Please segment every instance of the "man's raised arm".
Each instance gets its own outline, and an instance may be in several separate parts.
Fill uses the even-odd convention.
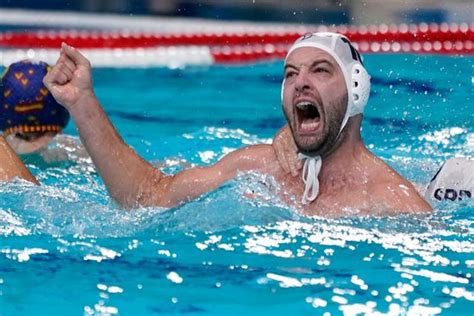
[[[195,168],[184,171],[174,176],[168,177],[137,155],[135,151],[126,145],[109,120],[99,103],[93,91],[90,62],[77,50],[63,43],[61,49],[60,56],[56,64],[44,79],[44,83],[57,101],[68,109],[72,116],[78,129],[83,144],[90,155],[111,196],[122,205],[127,207],[146,206],[162,206],[169,207],[194,198],[217,187],[234,176],[238,170],[243,171],[257,169],[264,164],[261,156],[267,156],[269,161],[274,158],[272,146],[253,146],[230,154],[220,162],[209,168]]]
[[[154,168],[138,156],[130,147],[126,145],[118,134],[101,107],[93,91],[90,62],[77,50],[63,43],[61,47],[60,56],[55,66],[48,72],[43,81],[45,85],[57,101],[69,110],[74,120],[83,143],[105,183],[112,197],[116,199],[121,205],[131,206],[135,204],[137,193],[145,176],[156,172]],[[162,173],[157,173],[156,178],[160,177]]]

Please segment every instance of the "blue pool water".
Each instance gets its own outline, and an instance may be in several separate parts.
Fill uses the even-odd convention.
[[[258,174],[243,175],[198,200],[172,210],[142,209],[129,212],[120,209],[108,197],[103,184],[88,162],[46,164],[34,157],[25,157],[29,167],[44,185],[36,187],[20,182],[0,185],[0,315],[264,315],[354,314],[361,313],[470,315],[474,309],[474,207],[472,202],[435,204],[436,212],[430,217],[362,218],[323,219],[303,217],[283,205],[262,186]],[[171,69],[98,69],[94,71],[96,93],[111,119],[125,140],[146,159],[158,165],[165,163],[165,172],[175,172],[187,164],[208,165],[234,149],[250,144],[268,142],[284,122],[279,99],[282,62],[278,61],[248,66]],[[401,55],[368,55],[365,62],[372,76],[373,92],[364,116],[363,137],[369,148],[415,184],[421,191],[443,161],[454,156],[474,156],[472,58]],[[268,199],[264,201],[247,200],[241,196],[248,187],[262,192]],[[65,133],[78,136],[71,124]]]

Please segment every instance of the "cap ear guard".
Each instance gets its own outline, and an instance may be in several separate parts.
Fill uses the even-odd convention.
[[[363,112],[366,104],[367,105],[370,94],[370,77],[368,73],[364,67],[360,63],[356,63],[352,66],[351,73],[351,82],[349,95],[353,105],[349,107],[350,111],[349,116],[352,116]]]

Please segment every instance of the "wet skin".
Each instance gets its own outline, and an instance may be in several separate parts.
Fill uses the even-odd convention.
[[[14,151],[9,145],[3,136],[0,136],[0,181],[7,181],[11,180],[15,178],[19,178],[38,184],[37,180],[34,177],[28,170],[19,158]]]

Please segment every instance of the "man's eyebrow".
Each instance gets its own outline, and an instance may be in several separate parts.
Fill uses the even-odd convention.
[[[321,59],[320,59],[313,61],[312,65],[311,63],[311,68],[319,64],[320,64],[324,63],[329,65],[332,66],[333,66],[333,64],[329,59],[323,58]]]
[[[288,68],[292,68],[296,69],[298,68],[294,65],[290,64],[286,64],[284,67],[285,72]]]

